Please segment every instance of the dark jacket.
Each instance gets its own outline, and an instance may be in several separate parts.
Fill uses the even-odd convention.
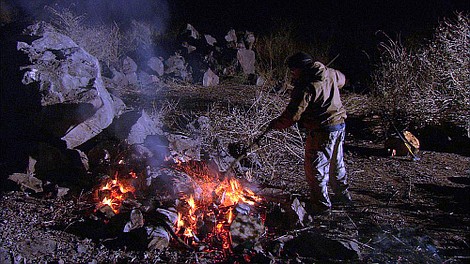
[[[290,102],[283,113],[270,124],[274,129],[283,129],[289,127],[297,121],[302,126],[309,130],[330,130],[331,128],[344,123],[347,116],[340,98],[339,89],[343,87],[345,83],[345,78],[344,74],[337,70],[329,68],[319,62],[315,62],[312,67],[304,71],[300,79],[294,83],[294,88],[291,94]]]

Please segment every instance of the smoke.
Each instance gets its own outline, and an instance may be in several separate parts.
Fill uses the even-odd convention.
[[[169,8],[166,0],[37,0],[33,1],[29,0],[10,0],[11,2],[29,15],[36,19],[47,20],[50,15],[45,8],[46,6],[59,10],[65,8],[71,10],[74,14],[81,15],[85,15],[87,23],[94,24],[104,24],[117,23],[121,28],[125,28],[130,25],[132,20],[149,23],[158,28],[163,32],[169,19]]]

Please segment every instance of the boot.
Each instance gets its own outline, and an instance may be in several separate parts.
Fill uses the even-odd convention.
[[[323,192],[322,194],[318,194],[318,193],[312,190],[311,193],[310,197],[311,201],[310,206],[310,210],[313,215],[322,215],[329,214],[330,212],[331,207],[331,203],[328,195],[327,192]]]
[[[348,190],[346,190],[342,192],[333,196],[331,200],[334,204],[350,206],[353,205],[353,202],[350,194]]]

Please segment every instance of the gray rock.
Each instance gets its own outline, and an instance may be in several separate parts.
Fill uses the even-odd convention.
[[[124,228],[123,232],[129,232],[137,228],[140,228],[144,226],[144,219],[142,214],[140,210],[138,209],[133,209],[131,212],[130,217],[130,221],[126,223]]]
[[[171,226],[173,226],[175,224],[176,224],[178,218],[178,214],[176,210],[176,209],[171,207],[171,208],[166,209],[160,208],[158,208],[155,210],[166,218],[165,221]]]
[[[176,54],[172,56],[171,56],[166,60],[165,61],[166,68],[165,70],[165,74],[169,74],[179,78],[185,81],[190,79],[191,78],[191,74],[189,72],[187,68],[187,64],[185,60],[181,55],[177,54]]]
[[[160,58],[156,57],[153,57],[148,60],[147,65],[154,71],[159,75],[157,76],[162,76],[164,73],[164,66],[163,62]]]
[[[127,138],[127,142],[132,145],[133,144],[143,144],[148,135],[162,135],[163,133],[161,128],[161,124],[156,120],[152,119],[145,111],[142,111],[141,117],[137,121],[131,128],[129,134]]]
[[[8,178],[9,180],[13,181],[19,185],[21,190],[26,191],[24,190],[28,189],[32,190],[38,193],[43,191],[43,184],[41,180],[35,177],[34,178],[35,170],[35,166],[37,162],[36,160],[30,157],[29,158],[29,163],[28,168],[26,173],[15,173],[11,174]]]
[[[190,37],[195,38],[193,39],[198,39],[200,38],[200,34],[199,33],[191,24],[187,24],[187,28],[186,28],[189,32],[190,33]]]
[[[215,38],[208,34],[205,34],[204,36],[206,41],[210,46],[215,46],[213,45],[218,42],[217,41]]]
[[[265,232],[265,228],[262,222],[261,218],[255,215],[242,214],[238,214],[232,223],[230,227],[232,238],[232,246],[235,247],[241,244],[245,244],[245,247],[250,248],[254,246],[259,239],[259,236]]]
[[[168,232],[163,227],[157,226],[159,227],[146,227],[148,236],[149,236],[150,241],[148,245],[148,249],[151,250],[162,250],[168,247],[169,245],[170,240],[170,236]]]
[[[305,206],[306,208],[305,202],[301,202],[296,198],[295,198],[291,206],[291,207],[297,215],[299,219],[299,223],[303,226],[305,221],[307,220],[311,221],[312,219],[310,215],[307,212]]]
[[[203,86],[206,87],[211,86],[215,86],[219,84],[219,78],[210,68],[204,73],[203,80]]]
[[[30,45],[23,42],[18,43],[18,49],[26,53],[33,64],[27,67],[28,71],[25,75],[24,82],[39,82],[39,88],[41,95],[41,103],[44,108],[38,116],[38,124],[44,129],[54,135],[59,135],[65,141],[68,148],[72,149],[84,143],[95,136],[110,125],[115,115],[112,98],[104,86],[100,71],[100,66],[97,59],[75,44],[69,37],[37,25],[36,33],[39,38],[33,41]]]
[[[231,29],[227,34],[225,37],[225,40],[228,42],[235,42],[235,43],[237,42],[237,38],[236,33],[234,29]]]
[[[253,32],[246,31],[245,34],[244,38],[247,48],[248,49],[252,49],[255,42],[255,37]]]
[[[256,60],[255,56],[255,52],[252,50],[244,48],[242,48],[238,50],[237,55],[238,62],[239,62],[243,70],[244,74],[254,74],[255,72],[255,60]]]
[[[127,56],[123,59],[122,66],[122,72],[126,75],[131,74],[136,72],[138,68],[137,65],[133,59]]]

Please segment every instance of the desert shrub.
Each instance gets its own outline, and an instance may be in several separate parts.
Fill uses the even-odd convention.
[[[469,42],[469,16],[457,13],[455,19],[444,19],[437,28],[432,38],[415,49],[408,49],[398,40],[394,40],[388,37],[388,41],[380,43],[381,59],[372,75],[373,93],[375,100],[373,104],[376,111],[386,117],[395,120],[400,120],[406,124],[412,124],[418,127],[429,125],[441,125],[450,122],[457,126],[469,129],[468,127],[470,107],[469,97],[470,93]]]
[[[229,107],[214,105],[207,111],[206,115],[211,121],[210,129],[203,134],[203,149],[210,152],[216,149],[226,148],[229,143],[242,143],[245,147],[263,132],[269,122],[280,114],[287,103],[284,97],[261,91],[260,90],[249,106],[240,106],[240,105]],[[259,182],[277,180],[278,184],[291,185],[286,187],[294,187],[290,184],[295,184],[292,180],[284,179],[282,175],[290,175],[291,172],[303,176],[303,161],[304,157],[303,142],[303,136],[298,127],[294,126],[290,128],[282,131],[274,130],[265,135],[260,144],[254,146],[249,152],[249,157],[255,154],[258,160],[262,165],[260,168],[254,167],[244,173],[245,178],[254,180],[255,179]],[[304,179],[304,177],[297,177],[301,183]],[[282,181],[292,181],[288,184]]]
[[[151,49],[152,45],[154,45],[155,39],[161,36],[162,32],[147,22],[141,21],[132,20],[129,28],[123,32],[122,45],[123,53],[127,53],[142,48],[147,50]]]
[[[50,22],[58,32],[65,34],[74,40],[78,45],[86,50],[100,61],[108,65],[116,65],[122,56],[135,51],[139,48],[149,49],[153,43],[154,38],[163,32],[148,23],[134,20],[131,23],[129,27],[124,30],[119,27],[116,23],[110,25],[100,24],[88,25],[86,21],[86,15],[78,15],[74,13],[69,9],[62,9],[58,10],[48,7],[49,12],[52,14]]]
[[[437,28],[432,41],[427,45],[422,54],[423,60],[427,65],[429,75],[427,79],[432,80],[436,87],[438,97],[441,97],[442,103],[442,110],[449,119],[459,122],[463,122],[468,121],[470,109],[470,31],[469,16],[461,13],[457,13],[455,19],[445,19]]]
[[[257,72],[263,76],[267,80],[270,85],[276,84],[278,82],[284,84],[288,83],[288,69],[285,63],[287,57],[299,51],[304,51],[309,53],[316,59],[322,61],[328,61],[327,53],[328,54],[329,45],[320,43],[299,41],[296,35],[296,29],[293,24],[285,23],[278,27],[276,31],[270,33],[259,37],[256,42],[255,48],[257,59]]]
[[[77,44],[99,60],[109,65],[117,63],[120,57],[123,53],[121,41],[122,39],[122,35],[119,28],[116,24],[110,25],[99,25],[91,27],[85,24],[86,16],[84,15],[77,15],[68,9],[57,10],[49,7],[48,10],[52,15],[50,23],[52,24],[57,31],[69,37],[77,43]]]

